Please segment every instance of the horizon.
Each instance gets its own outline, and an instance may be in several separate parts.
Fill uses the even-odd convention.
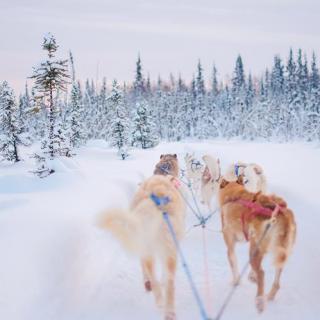
[[[20,0],[5,1],[0,4],[0,18],[7,27],[0,30],[2,59],[0,59],[1,81],[6,79],[17,95],[23,91],[25,84],[33,69],[45,56],[41,47],[44,33],[50,32],[55,36],[59,46],[57,57],[68,58],[69,49],[73,53],[77,78],[82,82],[89,78],[101,84],[103,77],[107,77],[108,87],[115,78],[120,83],[131,83],[134,79],[135,65],[139,52],[141,56],[144,76],[150,75],[151,82],[155,83],[159,75],[166,81],[171,73],[177,80],[179,73],[188,84],[196,70],[198,59],[201,61],[207,86],[210,81],[213,63],[218,71],[219,82],[231,77],[238,53],[242,56],[246,74],[252,73],[254,77],[260,77],[266,68],[270,69],[275,55],[280,55],[285,64],[290,48],[293,49],[295,57],[299,48],[307,55],[309,64],[313,50],[317,55],[320,51],[319,32],[319,11],[320,5],[315,1],[263,0],[258,4],[253,0],[246,0],[239,3],[235,0],[228,0],[223,3],[216,1],[202,0],[194,4],[191,0],[178,1],[173,4],[166,0],[160,4],[153,0],[142,0],[132,3],[128,0],[118,2],[93,0],[89,5],[83,0],[69,0],[67,4],[61,0],[57,0],[53,3],[43,3],[39,0],[32,0],[27,4]]]

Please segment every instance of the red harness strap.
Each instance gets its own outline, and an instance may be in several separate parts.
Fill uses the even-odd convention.
[[[246,241],[248,241],[249,237],[247,227],[247,222],[251,220],[253,218],[259,216],[267,218],[270,218],[276,216],[281,212],[282,212],[282,208],[277,204],[273,210],[269,208],[266,208],[257,203],[248,200],[244,200],[240,199],[233,202],[238,203],[252,210],[249,214],[242,213],[241,218],[242,228]]]

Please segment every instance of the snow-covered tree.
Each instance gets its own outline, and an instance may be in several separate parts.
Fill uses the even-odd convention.
[[[212,75],[212,83],[211,92],[214,97],[218,95],[219,90],[218,87],[217,70],[216,66],[214,65],[213,64]]]
[[[134,146],[141,147],[142,149],[151,148],[158,144],[158,138],[155,132],[155,124],[149,111],[147,103],[143,100],[136,103],[136,113],[133,121],[133,125],[132,144]]]
[[[145,82],[142,70],[142,64],[140,56],[140,53],[138,56],[138,61],[137,59],[136,66],[135,79],[133,85],[135,99],[140,97],[144,94],[146,89],[145,86]]]
[[[84,121],[84,109],[81,91],[80,84],[74,81],[72,85],[70,103],[69,109],[70,117],[69,122],[70,120],[70,143],[72,148],[76,148],[86,143],[87,138],[86,129]]]
[[[20,135],[21,131],[19,120],[19,110],[15,98],[13,91],[5,80],[0,87],[0,154],[2,158],[8,161],[19,162],[20,158],[18,150],[18,146],[21,142],[19,135]]]
[[[67,64],[68,60],[54,59],[58,46],[54,37],[54,36],[49,33],[44,37],[44,41],[42,46],[43,50],[47,51],[48,58],[44,61],[40,63],[39,67],[34,68],[31,78],[34,79],[35,85],[35,89],[40,97],[42,97],[48,113],[48,120],[49,120],[47,141],[43,142],[44,147],[48,148],[46,152],[48,153],[52,160],[57,154],[61,155],[60,143],[57,143],[57,140],[63,140],[64,138],[60,139],[56,137],[61,133],[60,129],[55,130],[56,122],[57,117],[60,111],[57,107],[56,102],[59,91],[66,92],[69,77]]]
[[[119,156],[124,160],[128,156],[128,152],[130,129],[130,122],[129,118],[128,113],[124,104],[123,94],[116,80],[114,79],[111,94],[109,98],[110,104],[114,114],[113,114],[111,122],[111,146],[117,147]]]

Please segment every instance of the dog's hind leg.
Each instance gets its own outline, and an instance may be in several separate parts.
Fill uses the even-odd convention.
[[[169,256],[166,258],[165,267],[166,280],[165,287],[165,320],[174,320],[176,319],[175,310],[175,283],[176,265],[177,263],[176,258],[176,254]]]
[[[145,283],[145,287],[147,291],[148,291],[152,290],[154,295],[156,304],[160,307],[162,307],[162,298],[161,287],[157,279],[156,280],[155,271],[154,260],[152,257],[142,258],[143,273],[147,280]]]
[[[268,295],[268,300],[274,300],[275,296],[278,291],[280,287],[280,280],[281,274],[283,269],[281,268],[276,268],[274,281],[271,289]]]
[[[256,302],[256,306],[258,311],[261,312],[263,311],[265,306],[264,293],[264,272],[262,268],[262,262],[264,254],[263,253],[257,246],[256,242],[252,239],[250,242],[250,262],[251,266],[257,277],[257,287]]]
[[[239,284],[239,277],[240,279],[237,263],[237,259],[235,253],[235,244],[236,242],[234,236],[226,231],[223,231],[223,234],[225,242],[227,246],[227,252],[229,261],[233,276],[233,279],[232,284],[236,286],[237,285]]]

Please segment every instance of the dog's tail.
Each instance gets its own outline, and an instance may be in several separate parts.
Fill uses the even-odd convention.
[[[127,210],[117,209],[111,209],[102,213],[98,218],[97,225],[101,228],[109,231],[121,244],[127,251],[134,253],[138,253],[140,248],[139,233],[139,225],[135,215],[131,212]]]

